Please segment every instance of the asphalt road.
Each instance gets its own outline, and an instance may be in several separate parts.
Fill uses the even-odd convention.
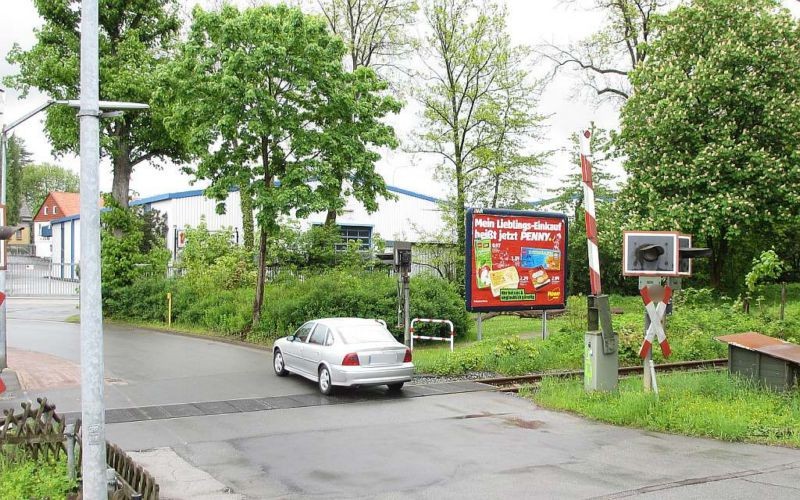
[[[349,404],[314,404],[234,413],[140,420],[107,425],[107,438],[128,450],[155,475],[162,487],[162,498],[481,498],[733,498],[800,498],[800,450],[728,443],[613,427],[546,410],[516,396],[486,391],[443,395],[431,390],[419,397],[394,398],[379,392]],[[294,377],[282,379],[272,376],[268,353],[259,350],[163,334],[110,327],[106,329],[107,402],[110,408],[254,398],[282,398],[311,402],[316,386]],[[69,386],[71,369],[78,360],[78,327],[58,321],[75,312],[70,304],[12,303],[9,312],[9,341],[19,360],[38,356],[64,372],[63,377],[36,382],[62,386],[28,392],[29,397],[44,392],[65,412],[77,408],[78,388]],[[0,399],[0,410],[16,401]]]

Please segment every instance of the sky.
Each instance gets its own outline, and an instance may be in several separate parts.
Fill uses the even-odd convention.
[[[507,0],[509,32],[514,43],[535,46],[545,42],[561,46],[582,39],[596,31],[603,21],[602,12],[585,8],[593,4],[591,0],[568,2],[561,0]],[[534,151],[563,150],[568,144],[570,135],[584,127],[591,121],[604,128],[614,128],[618,125],[616,108],[611,104],[598,105],[590,100],[576,95],[576,81],[574,76],[563,74],[548,84],[540,98],[538,111],[546,116],[544,140],[529,145]],[[443,196],[445,187],[434,179],[435,159],[407,152],[401,149],[384,155],[377,167],[388,184],[435,196]],[[27,49],[35,43],[34,30],[42,24],[31,0],[3,0],[0,9],[0,78],[17,72],[4,58],[15,42]],[[130,185],[135,196],[145,197],[163,193],[205,187],[204,183],[196,183],[176,166],[167,166],[162,170],[143,164],[135,168]],[[51,162],[79,172],[79,159],[71,154],[54,158],[43,128],[42,114],[15,128],[15,133],[24,140],[35,162]],[[563,151],[552,156],[545,170],[536,180],[537,187],[529,193],[531,201],[550,197],[549,189],[557,187],[564,175],[570,172],[574,161]],[[34,91],[23,99],[15,90],[6,88],[5,122],[17,119],[46,101],[47,96]],[[400,114],[391,120],[403,144],[409,147],[417,122],[418,107],[410,103]],[[107,160],[101,164],[100,190],[111,191],[111,167]],[[182,0],[188,12],[195,3],[207,6],[216,2],[212,0]],[[785,4],[800,17],[800,2],[786,0]],[[611,167],[612,173],[621,177],[624,173],[618,164]],[[547,68],[540,66],[530,69],[540,74]],[[251,4],[253,0],[238,0],[233,3]]]

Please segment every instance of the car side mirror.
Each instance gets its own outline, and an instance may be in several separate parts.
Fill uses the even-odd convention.
[[[287,341],[291,342],[295,341],[296,337],[293,335],[291,335],[286,338]]]

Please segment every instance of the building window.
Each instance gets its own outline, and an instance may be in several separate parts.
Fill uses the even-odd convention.
[[[372,227],[366,226],[339,226],[341,237],[341,243],[336,244],[336,251],[342,251],[346,250],[347,246],[350,241],[354,241],[359,243],[359,249],[363,251],[369,250],[371,246],[371,239]]]
[[[20,229],[16,231],[15,235],[15,239],[18,240],[22,240],[22,234],[23,230],[21,229]]]
[[[52,237],[52,227],[48,225],[46,226],[42,226],[41,228],[40,235],[44,238],[48,238]]]
[[[46,206],[44,206],[44,214],[45,216],[48,215],[48,207]]]
[[[57,211],[57,206],[53,206],[52,211],[53,214],[57,214],[58,210]]]

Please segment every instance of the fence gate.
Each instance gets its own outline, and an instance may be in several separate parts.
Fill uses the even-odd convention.
[[[6,274],[6,294],[11,297],[73,297],[79,295],[79,278],[77,264],[53,262],[49,259],[18,255],[9,255]]]

